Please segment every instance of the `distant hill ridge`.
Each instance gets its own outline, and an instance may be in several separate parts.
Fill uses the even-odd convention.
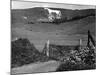
[[[37,19],[48,19],[48,11],[44,10],[44,8],[42,7],[34,7],[36,8],[22,9],[13,9],[11,13],[12,13],[12,18],[11,16],[12,22],[12,23],[21,22],[25,23],[29,22],[33,22],[33,23],[37,22]],[[67,9],[57,8],[51,8],[49,9],[56,10],[60,10],[62,15],[61,18],[63,19],[67,18],[67,20],[69,20],[76,17],[79,17],[82,16],[80,17],[85,16],[95,16],[96,13],[96,9],[90,9],[76,10]],[[23,18],[26,17],[27,17],[27,19]]]

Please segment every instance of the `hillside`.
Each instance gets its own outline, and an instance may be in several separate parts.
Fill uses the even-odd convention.
[[[12,23],[21,22],[26,23],[31,22],[36,23],[38,19],[43,19],[41,18],[45,19],[43,18],[47,19],[48,13],[45,9],[44,11],[44,8],[40,7],[34,7],[36,8],[24,9],[20,9],[12,10],[11,15],[12,13]],[[73,18],[80,17],[80,18],[83,17],[91,16],[95,16],[96,9],[95,11],[95,9],[91,9],[77,10],[66,9],[56,8],[49,8],[55,10],[60,10],[62,14],[61,19],[66,19],[67,17],[67,20],[72,20]],[[27,17],[27,20],[23,18],[26,17]]]
[[[62,18],[67,16],[68,17],[77,16],[79,15],[84,17],[82,17],[78,19],[71,20],[73,19],[71,19],[59,24],[51,23],[38,23],[35,21],[39,18],[44,17],[46,18],[47,17],[46,15],[47,11],[44,11],[43,8],[31,8],[29,9],[24,9],[12,10],[12,26],[11,24],[12,28],[12,39],[14,39],[16,37],[27,38],[35,45],[37,49],[41,51],[44,47],[45,44],[47,40],[50,40],[50,44],[51,43],[59,45],[78,45],[79,43],[79,39],[82,39],[83,41],[83,45],[86,45],[87,39],[87,32],[89,29],[94,37],[95,35],[96,26],[95,19],[96,19],[95,14],[95,9],[79,10],[60,9],[58,10],[61,10],[62,14],[65,14],[61,16],[63,17]],[[23,16],[27,16],[30,18],[27,21],[22,18]],[[32,22],[33,23],[28,23],[28,22]],[[53,7],[52,9],[54,9]],[[84,16],[85,14],[85,18]]]
[[[11,10],[11,53],[11,68],[12,74],[29,73],[46,72],[63,71],[82,70],[91,69],[95,69],[96,65],[95,64],[95,48],[92,49],[92,47],[86,47],[88,40],[88,29],[93,37],[94,42],[96,38],[96,9],[75,10],[68,9],[54,8],[49,8],[55,10],[60,10],[62,14],[61,19],[56,19],[52,22],[49,22],[48,17],[48,12],[46,11],[41,7],[35,7],[37,8],[23,9],[16,9]],[[37,20],[42,19],[47,20],[45,21],[39,21]],[[81,45],[83,46],[80,46],[80,39],[81,41]],[[47,52],[47,50],[49,52],[49,56]],[[48,43],[49,40],[49,45]]]
[[[12,67],[17,67],[32,63],[41,62],[45,62],[49,60],[50,60],[50,58],[46,56],[45,55],[40,53],[34,46],[33,43],[32,45],[28,39],[24,39],[20,38],[18,40],[14,41],[11,42],[11,47],[12,45],[11,50],[11,59],[12,57],[11,62],[11,67],[14,68]]]

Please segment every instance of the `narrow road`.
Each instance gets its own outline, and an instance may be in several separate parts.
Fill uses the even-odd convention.
[[[22,74],[25,73],[23,74],[28,73],[38,73],[47,72],[51,72],[56,71],[56,70],[60,64],[59,62],[55,61],[50,61],[46,62],[41,62],[27,65],[20,67],[16,68],[12,68],[11,73],[12,74]]]

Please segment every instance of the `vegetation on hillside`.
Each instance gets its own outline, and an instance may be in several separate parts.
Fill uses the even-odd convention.
[[[94,48],[91,48],[91,49],[87,47],[77,50],[71,50],[69,54],[71,54],[69,56],[65,57],[66,58],[62,60],[65,61],[58,67],[57,71],[68,71],[77,70],[81,70],[94,69],[96,68],[96,57],[95,53],[96,53]]]
[[[88,47],[82,48],[80,50],[80,46],[63,46],[50,44],[49,49],[49,58],[46,54],[46,48],[47,50],[46,45],[44,48],[42,53],[41,53],[35,48],[33,44],[30,43],[28,39],[22,38],[24,39],[20,38],[18,40],[12,41],[11,46],[12,44],[11,59],[11,66],[12,68],[25,65],[27,64],[39,62],[43,62],[53,59],[51,60],[55,60],[61,62],[61,64],[57,69],[57,71],[63,71],[78,70],[94,69],[96,68],[96,61],[95,48],[91,48],[93,47],[89,48]]]
[[[49,57],[53,59],[61,62],[61,64],[57,69],[57,71],[68,71],[72,70],[70,71],[75,70],[80,70],[95,69],[96,67],[96,54],[95,56],[96,53],[95,48],[92,46],[87,47],[73,46],[66,46],[54,45],[50,44],[49,49]],[[46,46],[43,51],[44,54],[46,54],[46,48],[47,50]]]
[[[49,57],[45,56],[45,55],[40,53],[34,46],[34,45],[30,43],[28,39],[22,38],[24,39],[20,38],[18,40],[14,41],[11,42],[11,47],[12,45],[11,50],[11,66],[12,68],[15,67],[21,66],[27,64],[34,63],[35,62],[39,62],[48,61],[49,59]]]
[[[48,12],[47,11],[42,8],[44,7],[38,7],[34,8],[26,9],[21,10],[23,9],[17,10],[19,9],[13,10],[12,11],[11,17],[12,21],[11,19],[12,23],[20,22],[18,23],[24,23],[33,24],[39,22],[36,20],[40,19],[44,19],[42,18],[47,19],[48,19]],[[42,23],[51,23],[58,24],[71,21],[80,19],[90,16],[95,16],[96,14],[96,10],[95,9],[91,9],[79,10],[63,9],[59,8],[61,9],[57,8],[49,8],[55,10],[60,10],[62,15],[61,18],[62,19],[56,19],[52,22],[48,21],[50,20],[44,21],[46,20],[42,21],[40,22]],[[24,17],[27,17],[27,19],[24,19]]]

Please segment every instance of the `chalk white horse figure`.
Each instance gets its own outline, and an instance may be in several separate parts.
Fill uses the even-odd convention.
[[[53,10],[46,7],[43,8],[48,11],[49,15],[48,16],[49,20],[52,21],[56,18],[57,19],[60,19],[61,17],[61,11],[59,10]],[[51,14],[55,13],[56,15],[56,17],[53,15]]]

